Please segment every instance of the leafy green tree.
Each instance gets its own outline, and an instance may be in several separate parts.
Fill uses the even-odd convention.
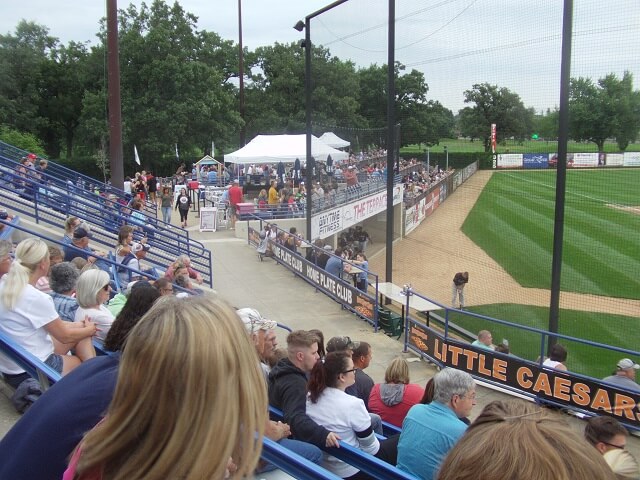
[[[43,67],[49,60],[49,53],[57,47],[58,42],[56,38],[50,36],[46,27],[22,20],[16,27],[14,35],[0,35],[0,123],[7,124],[19,131],[37,134],[39,128],[48,122],[39,114],[40,96],[39,90]]]
[[[548,140],[554,140],[558,138],[559,124],[559,111],[556,107],[554,110],[549,109],[543,114],[535,115],[534,122],[533,131],[539,135],[539,137]]]
[[[33,134],[25,132],[20,132],[8,127],[4,126],[0,128],[0,141],[4,142],[26,151],[37,154],[39,156],[43,156],[45,153],[43,146],[39,139]]]
[[[470,109],[465,108],[460,113],[460,126],[462,135],[482,139],[486,152],[490,152],[491,124],[497,124],[498,139],[514,138],[522,140],[531,132],[534,113],[532,109],[527,109],[517,94],[504,87],[484,83],[473,85],[472,89],[464,91],[465,103],[475,104]]]
[[[221,147],[231,141],[232,134],[238,130],[241,121],[237,110],[234,87],[224,81],[232,76],[223,70],[228,64],[225,59],[221,64],[215,64],[217,49],[227,49],[229,45],[213,35],[198,35],[195,29],[197,18],[183,10],[177,1],[171,6],[159,0],[155,0],[149,8],[143,3],[139,11],[132,5],[126,12],[121,12],[120,23],[120,45],[122,110],[125,121],[123,131],[126,142],[125,149],[131,149],[136,142],[142,158],[158,158],[168,151],[173,151],[173,145],[178,142],[183,153],[208,144],[214,137]]]
[[[620,150],[625,150],[630,142],[636,138],[640,129],[640,91],[633,91],[633,78],[631,73],[625,72],[621,80],[614,74],[607,75],[595,84],[588,78],[571,79],[569,106],[570,110],[569,125],[571,138],[578,141],[588,141],[596,143],[599,151],[603,151],[605,141],[609,138],[616,138]]]
[[[250,82],[247,88],[246,114],[248,138],[260,133],[299,133],[304,131],[306,110],[304,77],[305,73],[304,51],[297,42],[286,44],[277,43],[272,46],[259,47],[249,57],[250,71],[249,76]],[[330,55],[328,49],[313,46],[312,51],[312,115],[314,124],[323,130],[328,126],[344,126],[365,128],[367,123],[358,112],[359,104],[358,98],[359,86],[354,64],[349,61],[342,61]]]
[[[62,45],[51,52],[50,59],[43,65],[40,83],[40,102],[39,113],[48,121],[40,128],[41,136],[45,141],[47,150],[55,159],[60,156],[62,142],[64,146],[67,160],[72,157],[76,130],[79,125],[83,107],[83,93],[87,89],[89,80],[88,71],[89,54],[86,45],[79,43],[71,42],[66,46]]]

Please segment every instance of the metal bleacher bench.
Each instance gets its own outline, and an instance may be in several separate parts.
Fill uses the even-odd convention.
[[[323,450],[335,457],[357,468],[373,478],[384,480],[415,480],[414,476],[403,471],[394,466],[389,464],[350,445],[340,441],[340,448],[324,447]],[[283,416],[282,411],[270,405],[269,409],[270,417],[282,420]],[[396,433],[397,428],[387,424],[387,427],[394,427],[389,431]]]
[[[39,382],[43,391],[61,378],[61,374],[47,365],[35,356],[6,335],[0,332],[0,352],[24,369],[28,374]]]

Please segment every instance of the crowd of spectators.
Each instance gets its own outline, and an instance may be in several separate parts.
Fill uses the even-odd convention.
[[[408,364],[404,358],[395,358],[388,366],[383,383],[376,384],[366,373],[374,354],[372,346],[340,335],[325,342],[321,331],[294,331],[288,335],[286,351],[277,349],[276,324],[250,307],[232,313],[207,294],[169,304],[157,301],[164,295],[173,296],[163,290],[172,285],[167,277],[153,285],[144,279],[129,284],[116,313],[105,307],[111,287],[107,273],[92,267],[80,273],[72,263],[62,262],[49,269],[49,250],[45,247],[39,249],[31,279],[34,283],[46,273],[50,276],[51,305],[66,304],[76,298],[75,314],[65,311],[66,321],[56,312],[56,321],[83,324],[75,332],[90,328],[87,339],[101,332],[107,349],[121,351],[125,337],[134,337],[147,317],[166,326],[168,308],[173,318],[183,318],[186,323],[202,321],[198,308],[205,308],[206,313],[229,312],[216,317],[216,322],[233,320],[243,329],[244,341],[234,340],[233,355],[241,355],[246,346],[254,352],[242,369],[267,385],[269,403],[282,411],[283,418],[267,420],[267,398],[259,401],[262,413],[251,428],[343,478],[368,478],[363,472],[321,450],[326,446],[337,446],[339,439],[420,479],[472,478],[471,468],[479,462],[477,446],[495,438],[491,452],[504,451],[503,455],[512,455],[514,448],[496,439],[508,437],[523,449],[528,443],[524,427],[534,420],[545,426],[537,432],[552,445],[553,457],[573,456],[564,462],[581,473],[596,472],[598,477],[561,476],[557,478],[613,478],[612,468],[619,473],[639,470],[632,456],[612,452],[623,448],[627,433],[621,425],[597,430],[598,420],[584,434],[603,456],[596,456],[583,449],[584,440],[566,434],[566,427],[543,409],[520,401],[490,403],[470,426],[468,421],[476,400],[476,383],[467,373],[449,368],[437,373],[425,388],[410,381]],[[69,465],[71,471],[86,472],[116,459],[90,455],[103,442],[103,424],[97,425],[105,408],[125,425],[130,421],[118,406],[117,373],[128,364],[118,356],[81,364],[80,358],[68,370],[61,367],[63,374],[78,370],[41,397],[2,442],[0,448],[10,441],[19,451],[17,457],[0,461],[0,475],[14,471],[20,461],[37,450],[49,462],[46,468],[59,474]],[[169,266],[171,278],[187,285],[198,280],[198,273],[191,270],[188,258],[183,257]],[[529,464],[515,458],[509,462],[507,478],[528,479]],[[380,441],[374,433],[380,429],[382,420],[403,428],[399,434]],[[261,474],[276,467],[261,461],[246,467]],[[236,467],[243,462],[229,451],[223,469]],[[82,417],[67,413],[80,399],[86,402]],[[22,244],[16,253],[20,268],[35,261],[26,259]],[[127,389],[142,396],[141,402],[149,401],[131,377]],[[639,366],[620,360],[618,369],[635,371]],[[155,337],[154,329],[148,321],[143,333],[146,339]],[[187,403],[192,401],[182,388],[193,388],[186,383],[176,387]],[[126,349],[141,349],[141,342],[129,339]],[[198,339],[209,351],[213,337],[208,336]],[[157,337],[166,355],[174,347]],[[488,472],[475,472],[474,478],[496,478]],[[173,367],[163,371],[163,377],[175,378]],[[83,445],[67,464],[76,443]],[[144,440],[132,447],[135,451],[146,448]],[[158,390],[155,401],[162,404],[165,397]],[[4,301],[6,285],[0,286],[0,301]],[[483,349],[493,344],[483,335]],[[63,441],[51,442],[52,435],[65,437]],[[203,365],[213,360],[197,357]],[[203,304],[194,303],[196,298],[203,298]],[[248,368],[253,361],[259,369]],[[83,347],[75,346],[77,356]],[[29,469],[41,468],[30,464]]]

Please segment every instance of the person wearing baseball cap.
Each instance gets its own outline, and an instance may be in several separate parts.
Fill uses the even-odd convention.
[[[132,242],[130,253],[125,256],[120,264],[117,268],[119,281],[121,286],[129,285],[127,283],[137,280],[141,280],[142,276],[138,273],[136,271],[143,271],[140,262],[146,257],[146,253],[150,250],[150,246],[146,243]],[[129,270],[134,269],[135,271]]]
[[[265,357],[271,354],[277,345],[274,330],[277,326],[277,322],[265,318],[256,310],[252,308],[241,308],[236,311],[243,323],[260,359],[260,366],[265,376],[265,382],[268,382],[268,369]],[[320,465],[323,458],[322,452],[318,447],[303,441],[291,439],[291,428],[287,422],[268,420],[265,429],[265,436],[316,464]],[[256,471],[259,474],[277,469],[274,465],[261,461]]]
[[[640,369],[640,365],[628,358],[623,358],[617,363],[615,372],[610,376],[604,378],[603,381],[623,389],[636,392],[640,392],[640,386],[635,380],[636,370]]]
[[[326,345],[326,349],[327,353],[335,351],[345,351],[351,355],[353,354],[354,344],[351,339],[347,336],[337,336],[330,338]]]

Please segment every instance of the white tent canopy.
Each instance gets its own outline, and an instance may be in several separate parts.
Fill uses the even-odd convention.
[[[325,132],[320,138],[321,141],[330,146],[334,148],[344,148],[350,146],[350,142],[342,139],[332,132]]]
[[[306,134],[298,135],[258,135],[242,148],[225,156],[224,161],[237,164],[272,163],[282,162],[287,163],[294,163],[297,157],[303,165],[306,160]],[[311,136],[312,144],[311,152],[316,161],[324,162],[330,154],[333,161],[343,161],[348,158],[348,154],[333,148],[321,141],[317,137]]]

